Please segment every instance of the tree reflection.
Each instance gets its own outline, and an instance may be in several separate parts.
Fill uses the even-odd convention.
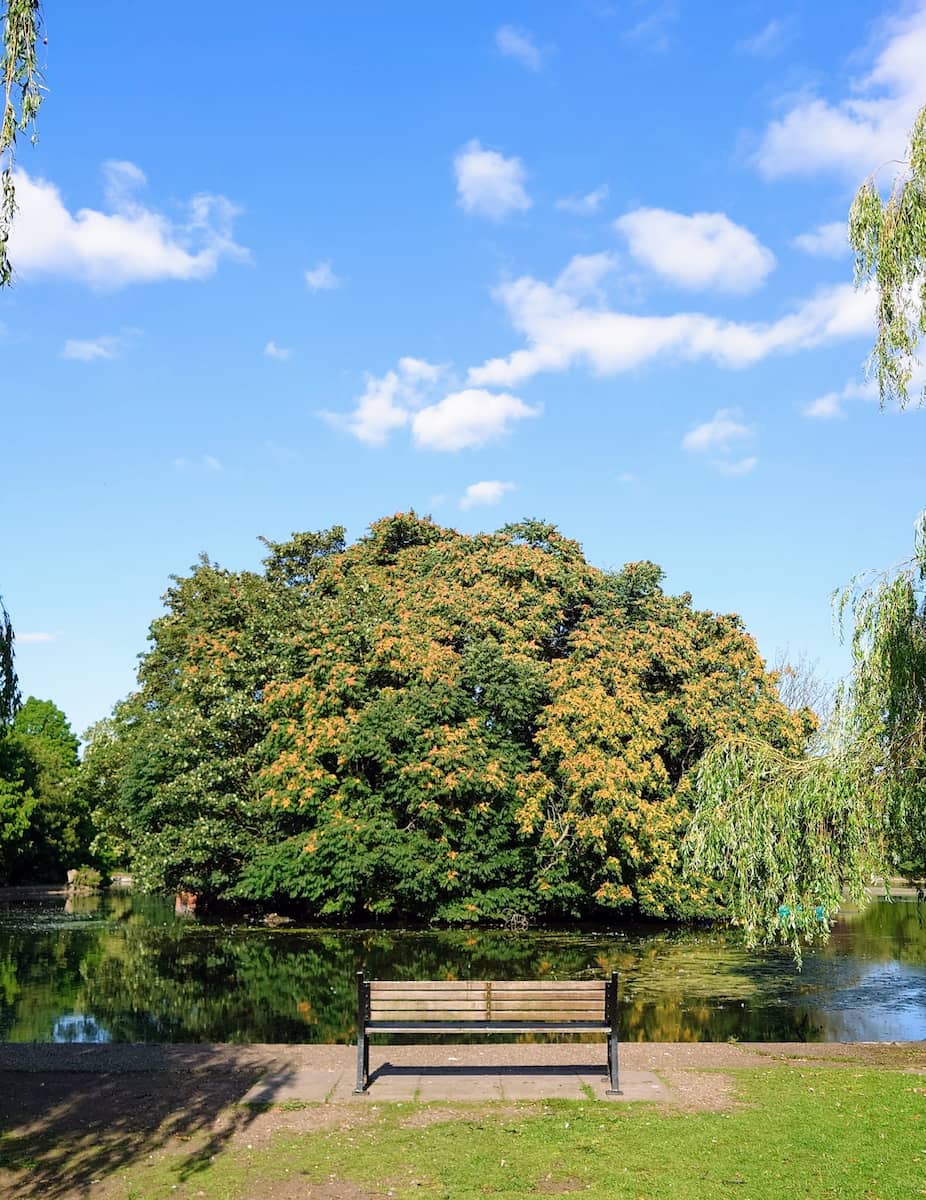
[[[74,904],[71,914],[0,911],[0,1039],[18,1041],[81,1038],[83,1028],[114,1041],[201,1042],[351,1042],[355,1035],[355,971],[381,978],[600,978],[617,969],[622,977],[621,1035],[624,1040],[666,1041],[741,1040],[819,1040],[827,1035],[827,1013],[844,990],[858,986],[870,964],[892,958],[914,966],[926,966],[926,922],[922,905],[875,905],[857,918],[837,926],[829,947],[806,958],[804,974],[797,974],[787,953],[753,956],[728,932],[706,928],[628,927],[612,933],[469,930],[429,931],[301,931],[210,925],[176,919],[169,901],[122,894],[104,897],[96,913],[92,904]]]

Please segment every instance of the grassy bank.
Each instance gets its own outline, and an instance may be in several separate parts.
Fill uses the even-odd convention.
[[[7,1130],[0,1142],[0,1193],[15,1196],[90,1196],[116,1200],[161,1200],[166,1197],[214,1200],[293,1200],[297,1197],[349,1200],[378,1195],[459,1200],[496,1195],[508,1199],[572,1192],[614,1200],[703,1200],[734,1196],[747,1200],[786,1200],[834,1196],[844,1200],[891,1200],[926,1195],[926,1075],[846,1066],[729,1071],[734,1087],[719,1112],[592,1101],[464,1106],[371,1103],[254,1111],[228,1109],[213,1126],[190,1139],[173,1138],[150,1147],[113,1144],[108,1160],[98,1136],[91,1145],[76,1129],[70,1139],[43,1131],[38,1121],[30,1131]]]

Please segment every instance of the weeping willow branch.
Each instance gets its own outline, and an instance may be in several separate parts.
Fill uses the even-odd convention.
[[[798,759],[784,755],[765,742],[745,739],[716,745],[703,757],[694,780],[699,801],[684,844],[689,870],[719,879],[733,922],[742,927],[747,945],[788,944],[799,960],[802,943],[826,939],[832,919],[846,894],[863,904],[866,884],[883,862],[883,805],[870,753],[856,745]]]
[[[20,704],[20,696],[14,661],[14,634],[10,617],[0,597],[0,736],[5,726],[10,723]]]
[[[12,278],[12,268],[8,255],[8,242],[16,209],[14,175],[15,155],[17,136],[32,127],[32,142],[36,139],[35,126],[44,91],[37,55],[42,20],[39,0],[8,0],[3,16],[2,50],[0,54],[0,74],[3,92],[0,120],[0,287],[8,285]]]
[[[789,757],[763,741],[741,739],[716,745],[704,756],[694,778],[696,807],[684,847],[688,871],[719,879],[731,919],[743,928],[748,945],[790,944],[799,960],[802,942],[826,939],[833,916],[846,897],[863,904],[871,877],[898,872],[920,880],[926,875],[926,514],[918,521],[914,557],[888,574],[860,576],[834,598],[840,621],[852,616],[853,669],[829,723],[805,757]]]
[[[907,170],[896,178],[889,198],[882,200],[874,175],[865,180],[855,197],[849,213],[849,240],[855,252],[855,278],[857,286],[873,280],[877,293],[877,336],[868,364],[877,377],[882,408],[890,400],[903,407],[910,402],[909,387],[918,363],[917,350],[926,332],[926,106],[919,113],[911,130]],[[926,384],[917,397],[921,402],[926,396]]]

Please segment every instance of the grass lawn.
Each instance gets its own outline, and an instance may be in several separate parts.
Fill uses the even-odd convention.
[[[203,1134],[189,1143],[161,1145],[155,1154],[114,1152],[111,1172],[96,1147],[97,1178],[89,1179],[80,1161],[83,1150],[38,1133],[20,1138],[10,1132],[0,1141],[1,1195],[89,1196],[123,1200],[259,1200],[358,1200],[370,1196],[431,1198],[522,1197],[575,1193],[612,1200],[710,1200],[718,1196],[752,1200],[837,1197],[841,1200],[895,1200],[926,1195],[926,1075],[845,1066],[734,1071],[736,1101],[724,1112],[687,1112],[667,1107],[570,1101],[464,1106],[403,1104],[312,1106],[278,1113],[285,1126],[256,1137],[256,1126],[243,1125],[221,1145]],[[43,1179],[40,1191],[30,1191],[29,1174]]]

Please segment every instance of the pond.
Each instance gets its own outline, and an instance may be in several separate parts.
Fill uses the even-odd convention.
[[[596,978],[614,969],[621,972],[621,1035],[624,1040],[680,1041],[899,1040],[926,1038],[926,906],[911,901],[873,902],[865,911],[840,917],[828,946],[807,953],[801,973],[786,952],[749,953],[732,932],[714,929],[627,924],[609,931],[341,931],[216,924],[174,916],[172,901],[119,892],[75,898],[30,897],[0,892],[0,1040],[11,1042],[351,1042],[355,1025],[355,971],[382,978]]]

